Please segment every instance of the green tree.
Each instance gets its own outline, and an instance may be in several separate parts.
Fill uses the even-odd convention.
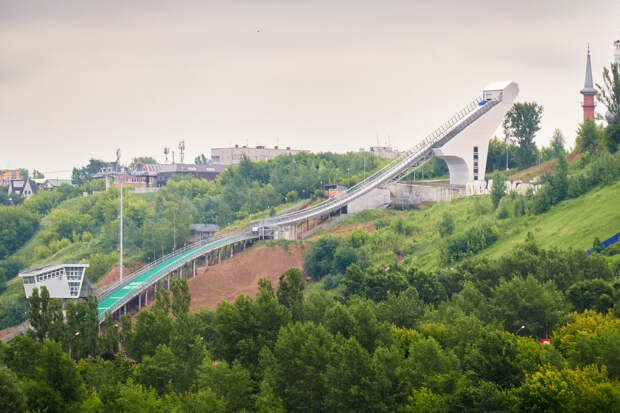
[[[180,278],[180,279],[172,281],[170,285],[170,289],[172,293],[172,299],[170,308],[174,317],[177,318],[188,315],[190,306],[191,298],[186,278]]]
[[[342,242],[340,238],[333,236],[325,236],[312,243],[304,259],[304,271],[316,280],[330,273],[333,269],[333,261],[335,252]]]
[[[218,397],[226,401],[227,407],[227,411],[233,412],[252,411],[253,405],[252,400],[252,396],[254,384],[247,369],[243,368],[238,361],[229,366],[226,361],[218,362],[217,364],[210,360],[205,359],[199,368],[197,385],[200,389],[208,388],[212,389]]]
[[[526,325],[524,333],[537,337],[547,337],[560,322],[566,309],[565,303],[562,295],[557,289],[552,281],[541,283],[530,275],[524,279],[520,277],[514,277],[510,281],[502,280],[498,286],[493,289],[491,301],[492,313],[498,322],[502,322],[505,329],[511,332],[519,331],[521,325]]]
[[[472,350],[466,357],[464,361],[467,370],[475,372],[480,379],[493,382],[504,388],[518,386],[524,378],[519,361],[519,353],[517,343],[517,339],[512,333],[497,330],[490,332],[483,332],[480,336],[476,337],[476,341]]]
[[[0,411],[20,413],[25,411],[25,398],[21,384],[14,373],[10,371],[7,367],[0,365]]]
[[[263,355],[266,367],[264,380],[268,382],[277,398],[282,399],[286,412],[317,412],[322,410],[328,391],[328,384],[325,374],[331,358],[334,344],[333,338],[323,326],[310,323],[294,323],[281,329],[276,342],[271,356]]]
[[[288,308],[291,313],[293,321],[303,321],[303,293],[305,286],[301,273],[298,268],[290,268],[279,277],[279,284],[277,294],[278,302],[285,307]]]
[[[168,345],[170,342],[170,336],[172,328],[172,319],[170,315],[159,310],[153,311],[140,311],[136,317],[135,325],[132,329],[130,324],[123,323],[123,338],[125,349],[130,357],[136,360],[141,361],[144,356],[148,355],[152,356],[159,345],[164,344]]]
[[[506,141],[500,141],[497,137],[493,137],[489,143],[487,158],[486,173],[490,174],[494,171],[505,170],[507,165],[509,169],[514,168],[516,164],[518,147],[513,143]]]
[[[325,398],[326,410],[332,412],[377,412],[380,408],[382,401],[376,391],[374,368],[371,356],[354,338],[347,340],[340,340],[334,352],[334,359],[327,368],[326,372],[328,392]]]
[[[619,67],[618,63],[611,63],[609,67],[603,67],[603,85],[596,84],[598,91],[598,98],[606,106],[608,111],[605,117],[609,124],[620,125],[620,82]]]
[[[333,260],[333,269],[336,273],[343,274],[349,266],[358,262],[359,258],[355,248],[352,247],[344,243],[337,247],[334,253]]]
[[[424,303],[420,299],[417,291],[414,287],[410,287],[398,294],[388,292],[387,299],[378,303],[376,310],[377,319],[382,322],[387,322],[401,328],[416,328],[424,313]]]
[[[69,301],[66,305],[66,319],[67,335],[64,339],[65,343],[65,347],[69,347],[71,356],[76,360],[84,358],[97,356],[97,350],[99,331],[98,302],[95,296],[89,295],[87,302],[82,300],[75,302]]]
[[[579,281],[574,284],[566,291],[566,299],[572,304],[576,311],[581,312],[587,309],[592,309],[605,314],[614,304],[614,289],[608,283],[601,279]]]
[[[261,289],[258,293],[255,301],[247,296],[241,295],[236,298],[234,303],[221,302],[216,310],[214,322],[216,333],[215,356],[219,359],[223,359],[230,363],[237,359],[255,376],[257,372],[259,353],[264,346],[272,347],[278,336],[278,330],[290,322],[290,314],[288,310],[277,302],[273,295],[273,290]]]
[[[620,124],[610,124],[605,128],[604,135],[604,140],[605,146],[610,153],[616,153],[620,144]]]
[[[60,301],[56,299],[50,299],[48,289],[42,285],[39,296],[39,289],[35,287],[31,295],[28,299],[28,318],[33,329],[35,337],[41,342],[55,329],[63,323],[63,319],[61,305]]]
[[[552,174],[550,182],[551,188],[552,203],[556,204],[560,202],[566,198],[568,194],[568,187],[569,183],[568,172],[568,166],[565,154],[561,153],[558,158],[558,162],[555,169]]]
[[[522,387],[516,389],[513,393],[516,397],[515,411],[542,412],[605,412],[614,411],[620,403],[620,389],[617,384],[611,383],[607,377],[606,370],[591,366],[580,370],[564,369],[560,370],[548,365],[528,377]]]
[[[44,174],[37,170],[35,168],[32,173],[32,178],[37,179],[42,179],[44,178]]]
[[[82,168],[78,168],[74,167],[72,171],[72,185],[82,185],[84,179],[91,180],[96,173],[100,172],[102,168],[109,167],[110,163],[100,160],[94,159],[90,159],[88,164]]]
[[[205,155],[204,154],[200,154],[202,155],[197,156],[194,161],[195,164],[205,164],[207,163],[207,159]]]
[[[29,240],[38,228],[38,220],[36,216],[24,208],[20,207],[8,207],[0,206],[0,260],[4,259],[13,253]]]
[[[561,154],[566,152],[565,145],[565,139],[560,129],[555,129],[551,141],[551,148],[553,155],[553,157],[557,157]]]
[[[70,410],[71,406],[75,406],[86,398],[86,390],[83,380],[73,362],[66,353],[64,353],[58,343],[46,340],[42,349],[36,361],[34,380],[27,382],[26,391],[28,409],[34,411],[62,412]]]
[[[358,265],[353,264],[346,269],[342,282],[344,286],[344,290],[343,295],[346,297],[353,295],[361,295],[364,293],[365,283],[365,274]]]
[[[132,165],[134,165],[138,163],[149,164],[157,164],[157,162],[153,157],[147,156],[141,156],[139,157],[134,157],[132,161]]]
[[[543,107],[534,102],[525,102],[523,103],[515,103],[506,115],[503,125],[505,136],[509,139],[515,139],[518,145],[517,159],[519,168],[524,169],[529,167],[536,163],[537,149],[534,140],[535,135],[540,129],[540,122],[543,110]]]
[[[497,172],[496,171],[493,177],[493,181],[490,193],[494,208],[497,209],[498,206],[503,196],[505,195],[506,189],[505,177]]]
[[[411,370],[413,387],[418,388],[423,386],[428,388],[437,393],[445,393],[453,385],[456,378],[456,371],[458,363],[456,357],[451,351],[442,349],[434,338],[430,337],[421,339],[412,344],[409,349],[409,356],[406,362],[407,367]]]
[[[170,347],[164,344],[160,344],[156,349],[152,356],[146,355],[140,364],[137,373],[137,381],[145,386],[154,388],[160,395],[180,389],[178,386],[183,379],[183,371]]]
[[[603,132],[600,127],[592,118],[587,118],[579,127],[577,133],[576,143],[576,147],[578,151],[588,151],[592,152],[598,149],[601,142]]]

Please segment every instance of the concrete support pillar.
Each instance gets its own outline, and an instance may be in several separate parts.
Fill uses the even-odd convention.
[[[218,249],[218,263],[222,262],[221,261],[221,249]]]
[[[196,277],[196,261],[194,261],[196,260],[192,261],[193,267],[193,277]]]
[[[171,274],[168,274],[167,279],[167,290],[170,291],[170,278]]]
[[[233,257],[234,247],[234,242],[231,246],[230,256],[231,258]]]
[[[138,310],[142,309],[141,308],[141,294],[138,294]]]

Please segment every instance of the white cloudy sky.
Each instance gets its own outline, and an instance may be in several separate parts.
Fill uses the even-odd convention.
[[[545,145],[555,128],[560,128],[572,144],[581,115],[579,90],[583,86],[586,43],[591,42],[594,78],[600,82],[602,67],[613,59],[613,42],[618,36],[620,3],[609,0],[590,2],[568,0],[372,1],[361,0],[267,1],[102,1],[0,0],[0,168],[26,167],[47,171],[68,170],[94,157],[113,160],[115,149],[121,147],[124,159],[147,154],[163,161],[163,148],[185,140],[188,160],[215,147],[237,144],[294,146],[315,151],[351,151],[389,140],[395,148],[406,149],[480,93],[485,84],[498,80],[514,80],[520,84],[522,101],[536,101],[544,106],[543,124],[536,141]]]

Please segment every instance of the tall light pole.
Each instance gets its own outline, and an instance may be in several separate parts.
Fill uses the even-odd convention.
[[[119,256],[120,260],[119,264],[119,272],[120,276],[118,280],[123,281],[123,190],[124,172],[120,163],[120,148],[117,151],[117,165],[121,170],[120,197],[119,195],[120,203],[120,209],[119,230]]]
[[[509,146],[508,141],[508,137],[506,134],[506,170],[508,170],[508,156]]]

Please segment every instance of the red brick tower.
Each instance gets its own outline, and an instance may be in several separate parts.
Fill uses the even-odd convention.
[[[586,69],[585,84],[584,88],[580,92],[584,97],[583,104],[582,104],[584,116],[584,121],[589,118],[594,119],[595,100],[594,98],[596,91],[593,86],[592,72],[591,67],[591,62],[589,46],[588,47]]]

